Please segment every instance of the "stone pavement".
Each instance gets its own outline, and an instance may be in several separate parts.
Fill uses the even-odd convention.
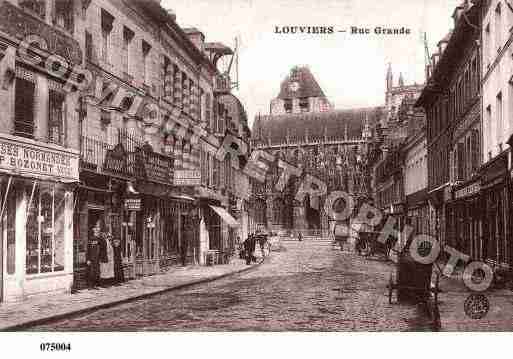
[[[40,296],[16,303],[3,303],[0,307],[0,330],[21,330],[29,326],[45,323],[49,321],[108,307],[172,290],[212,281],[249,270],[257,266],[262,262],[248,266],[241,259],[234,259],[231,264],[211,266],[194,266],[173,268],[165,273],[129,281],[119,286],[95,289],[89,289],[81,290],[73,294],[60,294],[49,296]]]
[[[489,302],[489,310],[486,316],[481,319],[473,319],[465,314],[464,305],[466,300],[472,292],[464,285],[461,271],[457,271],[450,277],[441,277],[440,282],[440,288],[442,291],[439,295],[439,306],[441,322],[441,331],[513,331],[513,291],[509,289],[495,289],[486,291],[482,293],[486,296]]]

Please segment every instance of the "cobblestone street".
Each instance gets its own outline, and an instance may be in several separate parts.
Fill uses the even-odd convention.
[[[378,260],[367,260],[350,253],[342,252],[327,241],[305,241],[301,242],[283,242],[281,251],[272,253],[271,257],[257,269],[243,274],[190,288],[167,293],[56,322],[31,329],[37,331],[72,331],[76,330],[101,331],[165,330],[216,331],[230,330],[249,331],[253,330],[274,331],[294,330],[299,331],[387,331],[430,330],[430,323],[420,308],[408,305],[388,304],[386,284],[392,265]]]

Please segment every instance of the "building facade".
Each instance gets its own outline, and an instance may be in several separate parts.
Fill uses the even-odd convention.
[[[479,258],[486,260],[495,267],[502,267],[511,268],[513,264],[513,247],[511,243],[511,160],[511,136],[513,132],[512,116],[513,112],[513,67],[510,60],[513,39],[510,29],[513,24],[513,9],[510,1],[487,0],[482,2],[482,18],[480,22],[482,47],[481,59],[482,63],[482,150],[479,154],[482,165],[480,170],[482,199],[481,204],[483,216],[483,242],[477,249]]]
[[[418,84],[405,85],[402,73],[399,77],[398,83],[394,84],[391,64],[389,64],[386,77],[385,111],[377,129],[376,145],[371,157],[373,178],[372,185],[373,198],[375,206],[380,209],[385,216],[384,220],[391,216],[396,219],[399,228],[403,228],[406,223],[408,207],[407,196],[414,194],[412,186],[420,184],[412,181],[413,171],[412,156],[417,158],[418,154],[411,152],[414,141],[413,137],[421,131],[425,117],[422,111],[414,109],[415,102],[419,96],[423,86]],[[411,216],[417,213],[412,211]]]
[[[0,101],[2,105],[0,137],[2,152],[0,160],[0,176],[2,203],[1,217],[2,237],[0,243],[0,301],[14,301],[34,295],[70,290],[73,280],[73,232],[72,221],[74,210],[75,190],[79,182],[79,119],[76,111],[79,101],[79,93],[67,91],[67,82],[59,77],[54,63],[58,61],[63,66],[73,67],[82,65],[83,51],[73,32],[69,31],[68,10],[58,2],[32,4],[26,1],[5,1],[0,4],[0,74],[1,78]],[[35,41],[40,45],[38,50],[28,50],[30,41]]]
[[[234,111],[221,99],[230,95],[231,83],[228,75],[217,69],[218,58],[234,53],[221,43],[207,43],[203,34],[197,29],[182,29],[176,24],[176,14],[162,8],[159,1],[85,0],[47,1],[7,1],[0,4],[0,39],[2,86],[0,95],[6,106],[2,114],[1,129],[4,152],[2,159],[2,234],[2,300],[18,300],[34,294],[68,291],[84,286],[87,272],[87,247],[92,226],[99,221],[105,224],[105,230],[121,241],[125,278],[156,274],[172,265],[194,263],[219,263],[229,260],[235,248],[234,234],[240,228],[240,220],[234,219],[236,207],[245,208],[238,183],[248,182],[230,155],[218,156],[225,134],[231,132],[238,141],[248,141],[249,131],[243,108],[238,99]],[[31,47],[26,53],[26,43],[40,44],[39,49]],[[194,136],[193,127],[197,128],[201,138]]]
[[[437,233],[442,244],[450,246],[476,259],[481,259],[481,243],[484,221],[482,217],[481,194],[481,180],[479,174],[481,146],[481,88],[480,81],[481,65],[479,24],[481,16],[481,1],[463,3],[453,11],[454,30],[438,43],[438,48],[427,69],[428,83],[418,103],[425,108],[427,117],[428,165],[428,182],[431,206],[434,213],[434,233]]]

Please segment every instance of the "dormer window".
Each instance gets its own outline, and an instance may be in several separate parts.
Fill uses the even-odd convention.
[[[292,111],[293,104],[292,103],[292,99],[286,99],[284,103],[284,108],[286,113],[291,113]]]
[[[308,98],[301,98],[299,103],[300,111],[303,112],[309,112],[309,103]]]

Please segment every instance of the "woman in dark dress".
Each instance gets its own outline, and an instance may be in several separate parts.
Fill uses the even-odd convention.
[[[125,282],[122,264],[121,242],[118,238],[114,238],[112,243],[113,247],[114,257],[114,276],[115,284],[119,284]]]

